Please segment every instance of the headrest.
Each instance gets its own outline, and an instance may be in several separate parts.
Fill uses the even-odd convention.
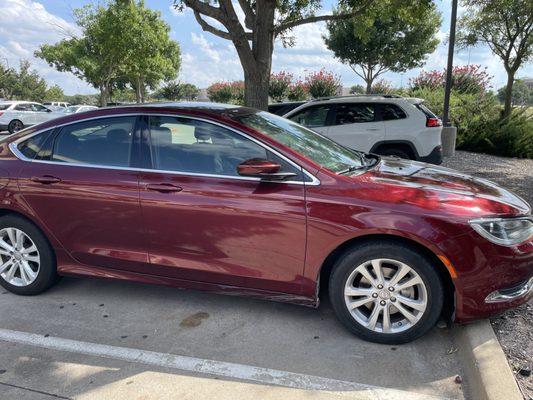
[[[206,141],[212,138],[210,137],[212,136],[210,130],[203,127],[196,126],[195,129],[194,134],[196,139],[202,141]]]

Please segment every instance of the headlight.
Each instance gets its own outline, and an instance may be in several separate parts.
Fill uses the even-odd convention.
[[[490,241],[494,243],[506,246],[516,245],[525,241],[533,236],[533,221],[532,217],[520,217],[518,218],[482,218],[469,221],[470,225],[481,235]]]

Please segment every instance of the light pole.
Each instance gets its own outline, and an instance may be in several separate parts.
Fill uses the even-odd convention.
[[[452,127],[449,120],[449,110],[452,81],[453,58],[454,52],[456,27],[457,13],[458,0],[452,0],[452,9],[450,25],[448,56],[446,74],[446,81],[444,99],[443,122],[442,140],[443,150],[443,156],[451,156],[455,153],[456,131],[456,127]]]

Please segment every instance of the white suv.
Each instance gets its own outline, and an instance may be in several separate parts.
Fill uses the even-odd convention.
[[[14,133],[26,127],[44,122],[57,117],[52,111],[39,103],[23,101],[5,101],[0,103],[0,132],[6,130],[10,133]]]
[[[422,99],[414,98],[405,98],[393,95],[363,95],[359,96],[335,97],[314,100],[304,104],[283,116],[319,132],[343,145],[357,150],[384,155],[390,155],[437,164],[442,163],[442,155],[441,136],[442,124],[439,118],[424,105]]]

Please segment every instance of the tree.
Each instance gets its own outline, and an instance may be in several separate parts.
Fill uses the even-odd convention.
[[[146,86],[155,89],[162,80],[170,80],[176,78],[180,65],[180,49],[178,43],[170,39],[170,27],[162,20],[160,12],[154,11],[145,7],[143,1],[136,2],[134,1],[122,0],[113,5],[109,9],[114,15],[114,23],[121,26],[121,35],[128,43],[126,48],[123,68],[125,77],[135,91],[137,104],[144,101]]]
[[[52,86],[46,90],[44,100],[51,101],[63,101],[65,96],[63,90],[58,85],[54,85]]]
[[[436,10],[435,4],[426,2],[415,3],[405,6],[402,10],[394,9],[387,12],[374,19],[370,25],[365,24],[361,16],[343,20],[331,21],[327,24],[329,35],[323,37],[327,46],[341,62],[348,64],[355,73],[365,81],[367,94],[371,93],[373,83],[377,77],[388,71],[399,72],[422,66],[425,61],[426,56],[434,51],[439,42],[436,36],[441,23],[440,15]]]
[[[197,98],[199,94],[199,89],[195,85],[188,83],[172,82],[168,82],[158,91],[157,96],[158,98],[175,101],[184,99],[189,101]]]
[[[197,21],[205,32],[209,32],[233,43],[243,68],[245,83],[245,90],[244,101],[247,106],[263,109],[268,107],[268,92],[275,38],[281,38],[284,44],[289,46],[294,43],[294,39],[290,35],[293,28],[301,25],[323,21],[338,20],[362,14],[369,16],[374,16],[386,9],[394,7],[398,4],[409,4],[413,2],[426,2],[430,0],[338,0],[343,7],[341,12],[317,15],[322,6],[321,0],[239,0],[235,3],[231,0],[174,0],[175,7],[181,9],[188,7],[192,10]],[[235,7],[236,3],[241,8],[244,15],[244,21],[240,22]],[[214,20],[216,24],[211,24],[207,18]],[[217,26],[218,22],[222,27]]]
[[[529,88],[527,84],[523,80],[517,79],[514,83],[512,91],[512,106],[529,106],[533,105],[533,89]],[[498,90],[497,96],[501,103],[505,102],[506,91],[506,87],[503,87]]]
[[[0,63],[0,98],[7,99],[11,99],[13,95],[17,81],[17,73],[15,69],[10,67],[6,64]]]
[[[36,70],[31,70],[31,64],[26,60],[21,60],[19,70],[15,75],[16,81],[12,91],[12,97],[16,99],[34,101],[40,102],[44,99],[47,87],[45,80],[40,76]]]
[[[531,34],[533,27],[533,3],[529,0],[462,0],[466,10],[459,22],[458,42],[462,47],[473,46],[478,44],[487,45],[495,55],[501,59],[507,74],[503,116],[510,116],[512,104],[512,92],[516,73],[520,66],[532,59],[533,53],[533,38]]]
[[[88,82],[100,91],[100,105],[105,106],[114,87],[118,85],[122,91],[127,83],[135,90],[137,101],[143,101],[146,85],[155,87],[161,79],[175,77],[179,66],[179,47],[177,43],[170,40],[168,33],[170,29],[162,20],[159,13],[146,9],[142,1],[136,2],[132,0],[113,0],[107,7],[88,5],[74,11],[76,22],[82,32],[81,36],[64,39],[53,45],[42,45],[35,55],[45,60],[59,71],[68,71]]]

